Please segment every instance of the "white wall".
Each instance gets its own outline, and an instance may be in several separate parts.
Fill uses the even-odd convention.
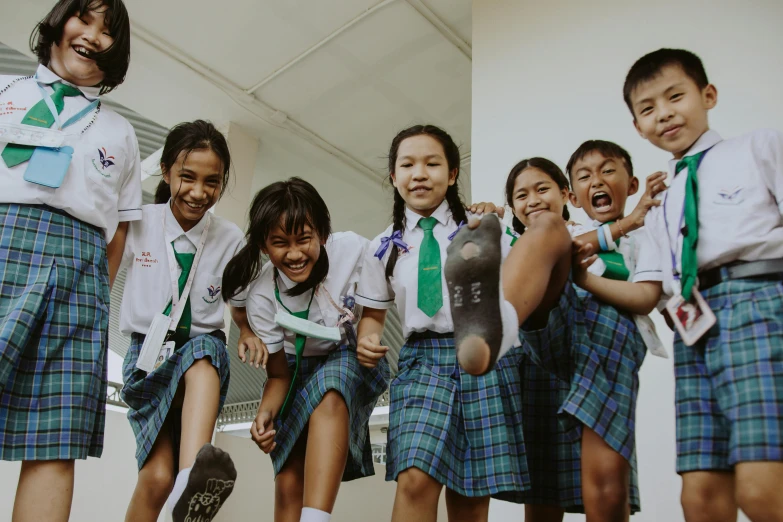
[[[783,101],[779,94],[783,73],[777,64],[783,40],[779,25],[783,17],[783,3],[770,0],[736,1],[659,0],[653,4],[621,0],[583,1],[482,0],[473,2],[473,174],[473,201],[503,201],[503,186],[511,166],[524,157],[544,156],[564,167],[570,155],[583,140],[599,138],[615,141],[630,151],[639,177],[666,168],[667,155],[643,141],[633,129],[630,115],[622,100],[622,87],[626,72],[637,58],[660,47],[682,47],[696,52],[703,59],[710,79],[719,89],[719,104],[711,113],[711,126],[728,138],[759,127],[782,127]],[[643,511],[634,520],[671,521],[683,520],[679,504],[680,479],[675,473],[673,374],[671,361],[648,356],[642,369],[637,421],[637,441]],[[500,504],[492,506],[494,520],[521,520],[521,508]],[[634,206],[638,198],[631,198],[628,206]],[[671,334],[664,340],[671,347]]]

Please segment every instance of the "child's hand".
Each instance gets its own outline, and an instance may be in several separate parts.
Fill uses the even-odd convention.
[[[470,206],[468,209],[471,213],[478,215],[486,214],[490,213],[494,213],[500,218],[504,217],[505,210],[505,206],[497,206],[490,202],[479,202],[481,203],[476,203]]]
[[[574,240],[572,244],[572,276],[574,283],[578,286],[582,287],[588,274],[587,269],[598,259],[597,255],[593,253],[593,247],[590,243]]]
[[[276,446],[274,439],[276,433],[273,428],[273,419],[270,410],[261,410],[260,408],[258,413],[250,428],[251,438],[264,453],[269,454]]]
[[[249,329],[243,329],[240,333],[238,345],[238,356],[242,361],[258,368],[259,366],[266,368],[269,355],[267,348],[263,342]],[[249,350],[249,357],[245,356]]]
[[[644,194],[632,213],[629,216],[631,224],[627,231],[629,232],[643,227],[646,214],[652,207],[661,205],[661,201],[654,198],[667,188],[664,181],[668,175],[664,172],[659,171],[649,175],[646,179],[646,189]]]
[[[373,333],[371,335],[362,337],[358,342],[357,349],[357,356],[361,365],[370,368],[375,368],[381,359],[385,356],[389,349],[388,347],[380,344],[380,338],[378,334]]]

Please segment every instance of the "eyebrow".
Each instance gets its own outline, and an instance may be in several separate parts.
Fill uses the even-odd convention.
[[[439,154],[431,154],[426,156],[423,158],[427,160],[432,159],[445,159]],[[415,159],[414,157],[409,155],[406,155],[399,158],[398,161]]]
[[[673,90],[678,89],[682,89],[684,86],[682,81],[679,81],[667,87],[663,92],[665,94]],[[633,104],[636,106],[653,102],[652,101],[652,98],[648,97],[638,101]]]
[[[541,185],[554,183],[554,181],[552,180],[542,180],[537,182],[531,187],[534,189],[540,187]],[[523,186],[514,192],[517,193],[527,190],[527,188]]]

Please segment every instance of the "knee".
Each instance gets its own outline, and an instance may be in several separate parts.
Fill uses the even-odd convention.
[[[139,472],[139,485],[152,496],[155,502],[162,505],[165,502],[174,486],[175,479],[174,470],[164,466],[156,466],[146,466]]]
[[[323,397],[320,403],[315,410],[313,415],[323,416],[329,418],[334,418],[337,416],[347,414],[347,407],[346,402],[342,395],[338,392],[330,389]]]
[[[722,515],[725,511],[722,505],[720,492],[707,484],[693,485],[686,487],[684,483],[681,495],[681,503],[685,519],[689,522],[711,522],[722,519]],[[727,499],[723,499],[724,503],[733,504]],[[728,506],[730,511],[732,506]]]
[[[629,484],[623,479],[624,473],[602,473],[590,477],[589,482],[583,485],[583,489],[584,501],[586,505],[590,505],[607,513],[615,513],[624,511],[627,507],[629,503]]]
[[[408,502],[414,504],[421,502],[426,502],[437,501],[440,495],[441,485],[424,472],[416,468],[409,468],[398,475],[397,495],[401,496]]]
[[[303,477],[292,471],[281,471],[277,476],[275,480],[275,501],[277,505],[298,505],[302,503],[304,491],[303,486]]]
[[[736,487],[736,500],[739,508],[754,522],[761,521],[773,521],[778,522],[783,521],[783,503],[780,499],[779,484],[766,484],[759,481],[747,479],[740,483],[739,480]]]

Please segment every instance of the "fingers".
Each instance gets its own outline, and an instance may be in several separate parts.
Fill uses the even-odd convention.
[[[658,194],[663,191],[667,188],[664,181],[668,175],[664,172],[659,171],[652,174],[647,177],[646,182],[646,192],[650,198],[654,198]]]
[[[240,359],[243,363],[246,362],[246,345],[241,340],[238,344],[238,355]]]
[[[495,208],[494,212],[498,217],[502,219],[504,217],[505,213],[505,207],[501,206]]]
[[[467,225],[469,229],[475,229],[479,227],[480,221],[476,216],[471,216],[468,220],[468,221]]]
[[[380,344],[380,336],[376,333],[361,338],[357,346],[357,358],[360,364],[368,368],[372,368],[376,367],[381,359],[385,356],[389,349],[388,347]]]
[[[597,261],[598,257],[595,253],[583,259],[581,263],[584,268],[587,268],[594,264]]]

